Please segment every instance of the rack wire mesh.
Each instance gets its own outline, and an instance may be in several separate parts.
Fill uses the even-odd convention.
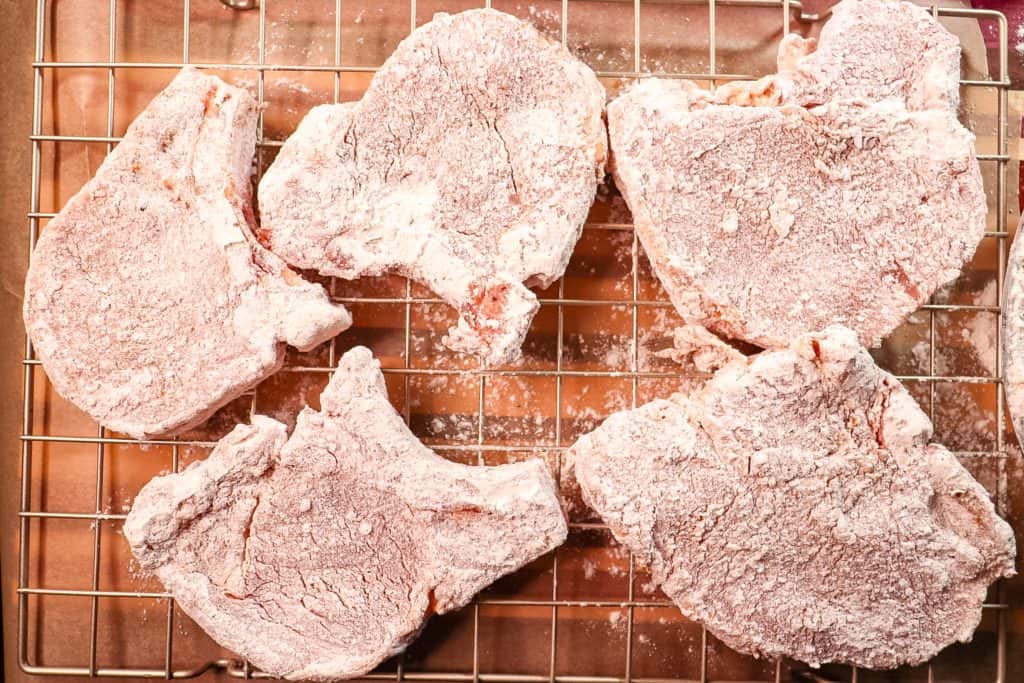
[[[523,457],[546,457],[557,470],[563,448],[610,410],[636,405],[670,391],[678,377],[672,367],[651,362],[642,352],[650,329],[671,320],[671,307],[653,279],[627,217],[595,210],[569,274],[542,294],[532,356],[516,366],[483,369],[443,354],[432,331],[446,327],[442,303],[409,281],[392,278],[370,283],[325,282],[334,298],[349,305],[364,324],[312,354],[291,354],[275,389],[262,386],[225,410],[221,422],[228,426],[287,394],[306,391],[297,377],[324,384],[339,352],[354,342],[368,343],[383,360],[393,401],[417,433],[443,455],[465,461],[492,462]],[[137,442],[92,426],[93,434],[55,426],[50,414],[63,410],[28,346],[25,355],[18,606],[18,652],[21,669],[29,674],[142,678],[190,678],[211,670],[245,678],[263,675],[227,653],[187,645],[202,634],[181,630],[188,621],[159,587],[140,589],[135,576],[111,582],[105,575],[129,560],[118,530],[125,511],[111,511],[111,481],[120,467],[145,468],[141,461],[161,461],[173,472],[213,446],[217,429],[175,439]],[[787,661],[760,663],[729,651],[704,630],[680,617],[664,596],[647,588],[643,568],[608,542],[606,529],[583,514],[571,524],[579,541],[490,590],[455,617],[427,629],[424,648],[385,665],[367,678],[389,680],[596,683],[731,680],[871,680],[871,674],[842,666],[813,673]],[[1001,385],[998,331],[1008,228],[1007,146],[1008,28],[1004,15],[993,11],[942,7],[932,9],[940,19],[968,19],[990,24],[998,41],[996,78],[964,78],[961,86],[994,92],[989,151],[980,155],[993,205],[986,241],[993,241],[995,300],[933,299],[910,324],[922,328],[928,352],[915,369],[899,373],[938,422],[944,385],[993,388],[994,399],[984,401],[996,428],[989,444],[960,449],[964,461],[978,460],[1002,512],[1006,512],[1009,449]],[[48,33],[53,2],[38,0],[35,47],[30,232],[32,245],[54,211],[42,211],[43,185],[49,181],[44,146],[102,145],[108,153],[116,143],[118,82],[136,72],[174,69],[190,63],[193,1],[181,4],[181,61],[119,61],[118,24],[129,20],[136,3],[109,0],[106,59],[62,60],[48,56],[61,35]],[[719,9],[776,8],[781,30],[825,19],[787,0],[735,0],[680,3],[703,7],[707,30],[706,71],[660,70],[645,63],[642,45],[644,13],[661,2],[620,1],[631,21],[619,29],[632,40],[629,68],[597,71],[606,82],[651,75],[691,78],[712,83],[756,76],[717,69]],[[342,0],[324,3],[334,22],[333,54],[322,64],[288,64],[267,59],[268,3],[259,3],[254,61],[194,64],[202,68],[251,75],[260,103],[268,102],[268,76],[288,72],[315,73],[330,79],[330,101],[341,100],[349,77],[364,87],[373,66],[343,63]],[[44,131],[53,74],[68,71],[103,72],[106,81],[105,130],[101,135],[70,135]],[[1009,600],[1000,584],[985,605],[984,642],[962,653],[974,680],[1007,681]],[[990,371],[947,372],[943,316],[982,316],[996,340]],[[151,632],[155,622],[162,637],[141,646],[158,665],[133,665],[130,654],[105,663],[108,641],[125,642],[126,634],[110,632],[115,621],[122,630]],[[606,255],[611,243],[616,284],[599,292],[577,287],[571,276],[591,273],[587,248]],[[67,485],[69,476],[92,492],[87,510],[52,505],[50,491]],[[587,352],[588,317],[616,328],[621,345]],[[570,18],[580,1],[561,0],[554,37],[569,44]],[[940,680],[945,670],[941,661],[896,674],[899,680]],[[47,662],[47,638],[80,645],[71,661]],[[281,142],[265,135],[264,114],[259,118],[259,172]],[[129,600],[159,606],[159,619],[132,610],[125,619],[113,606]],[[601,571],[618,587],[589,593],[573,587],[588,580]],[[87,567],[68,576],[55,576],[66,554],[87,557]],[[618,397],[591,410],[585,396],[591,387]],[[425,21],[413,0],[408,5],[408,30]],[[519,623],[524,628],[488,627],[492,614]],[[520,415],[500,416],[492,410],[497,394],[506,413],[530,403]],[[81,620],[65,618],[71,604],[85,611]],[[522,665],[501,663],[500,652],[512,652]],[[522,428],[537,402],[536,429]],[[440,393],[448,410],[429,403]],[[72,525],[60,534],[52,529],[56,524]],[[648,656],[657,643],[663,652]],[[433,658],[430,649],[449,653]]]

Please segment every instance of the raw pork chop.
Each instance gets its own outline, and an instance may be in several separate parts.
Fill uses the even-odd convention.
[[[256,134],[256,102],[244,91],[192,69],[185,69],[139,116],[93,178],[46,227],[34,251],[26,283],[24,319],[35,350],[56,390],[104,425],[137,438],[178,433],[205,420],[211,413],[280,368],[286,343],[306,350],[332,337],[351,323],[346,309],[331,304],[321,287],[304,281],[255,241],[251,232],[250,173]]]
[[[543,461],[535,460],[495,467],[471,467],[450,462],[433,454],[414,437],[388,402],[383,376],[368,350],[359,346],[345,354],[321,399],[321,412],[305,408],[290,439],[283,424],[257,415],[250,426],[239,426],[220,442],[209,458],[183,472],[154,479],[138,495],[123,530],[141,566],[154,570],[185,611],[219,643],[236,651],[272,675],[296,679],[330,680],[363,674],[410,643],[430,614],[447,612],[466,604],[481,588],[564,542],[567,531],[552,478]]]
[[[985,232],[986,202],[972,136],[956,119],[959,48],[957,41],[922,8],[891,0],[843,0],[822,32],[820,49],[805,55],[814,42],[788,38],[780,48],[780,73],[753,84],[729,84],[709,93],[689,81],[643,80],[608,106],[615,178],[631,209],[640,239],[672,301],[686,321],[767,348],[782,348],[797,336],[838,322],[854,329],[865,346],[875,345],[944,283],[957,276]]]
[[[585,499],[608,524],[615,536],[650,566],[654,579],[688,617],[700,621],[729,647],[763,657],[787,656],[813,664],[833,661],[880,669],[924,661],[952,642],[969,640],[978,623],[989,582],[1014,573],[1015,543],[1011,528],[997,515],[985,491],[943,446],[929,442],[932,424],[896,378],[876,367],[851,330],[832,326],[820,334],[803,336],[789,348],[729,363],[689,399],[679,394],[612,417],[570,449],[569,460]]]
[[[1002,335],[1004,366],[1004,391],[1007,405],[1019,443],[1024,442],[1024,234],[1019,224],[1007,262],[1003,298],[1005,309],[1002,321]]]
[[[453,16],[440,14],[403,41],[378,72],[360,102],[315,107],[284,146],[259,186],[263,243],[292,265],[346,278],[397,272],[423,283],[458,310],[460,318],[445,340],[448,346],[498,364],[515,358],[538,303],[526,286],[546,286],[563,273],[601,179],[607,144],[603,122],[604,90],[591,70],[529,24],[494,10],[472,10]]]
[[[942,109],[955,113],[959,102],[960,48],[958,39],[941,25],[928,10],[902,0],[845,0],[834,7],[831,19],[823,27],[817,48],[813,39],[806,40],[795,34],[787,36],[780,47],[779,74],[766,81],[784,89],[781,100],[809,108],[837,99],[860,99],[874,102],[891,99],[901,102],[910,111]]]

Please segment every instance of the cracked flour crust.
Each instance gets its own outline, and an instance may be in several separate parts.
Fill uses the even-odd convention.
[[[515,359],[538,304],[528,286],[546,287],[563,273],[604,173],[607,139],[602,117],[606,93],[592,71],[559,44],[543,36],[531,24],[494,10],[472,10],[452,16],[441,13],[402,42],[376,75],[360,102],[315,107],[285,144],[259,185],[262,241],[290,264],[347,279],[396,271],[422,283],[459,311],[459,321],[446,338],[446,345],[496,364]]]
[[[123,530],[141,566],[155,572],[180,605],[213,638],[271,674],[294,679],[330,680],[360,675],[406,647],[430,615],[460,608],[484,587],[562,543],[568,533],[551,474],[541,459],[488,468],[459,465],[433,454],[415,438],[388,402],[383,376],[368,349],[359,346],[345,354],[321,398],[322,411],[305,408],[290,439],[283,424],[257,415],[251,425],[240,425],[219,443],[209,458],[178,474],[155,478],[138,494]]]
[[[1014,573],[1015,542],[1011,528],[997,515],[987,493],[943,446],[930,442],[931,422],[896,379],[877,367],[849,329],[832,326],[821,334],[804,336],[785,349],[730,363],[689,398],[679,394],[613,416],[571,448],[567,458],[588,504],[601,515],[616,537],[651,567],[654,579],[688,617],[699,621],[731,648],[764,657],[788,656],[812,664],[835,661],[882,669],[926,661],[951,642],[969,640],[978,624],[989,583]]]
[[[303,280],[256,242],[251,232],[250,172],[256,137],[256,102],[244,91],[188,67],[146,107],[89,182],[45,228],[33,254],[26,282],[24,320],[33,346],[56,390],[106,427],[140,438],[178,433],[206,420],[214,411],[277,370],[283,362],[285,343],[306,350],[334,336],[351,323],[347,310],[331,304],[321,287]]]
[[[852,328],[865,346],[874,346],[941,285],[957,276],[983,236],[987,208],[972,135],[956,120],[959,43],[924,9],[893,0],[843,0],[822,32],[821,45],[792,35],[780,45],[779,73],[752,83],[731,83],[709,92],[688,81],[644,79],[607,107],[615,178],[634,215],[637,232],[673,302],[686,322],[767,348],[785,347],[794,337],[838,323]]]

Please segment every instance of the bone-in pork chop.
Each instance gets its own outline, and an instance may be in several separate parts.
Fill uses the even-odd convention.
[[[459,311],[459,321],[446,338],[448,346],[498,364],[516,357],[538,303],[526,286],[547,286],[564,271],[601,179],[607,146],[602,116],[605,94],[594,73],[562,47],[519,19],[493,10],[474,10],[451,16],[440,14],[403,41],[378,72],[360,102],[315,107],[285,144],[259,185],[262,239],[269,248],[292,265],[347,279],[396,271],[423,283]]]
[[[239,426],[219,443],[209,458],[180,473],[157,478],[140,491],[125,525],[125,535],[142,566],[155,572],[183,609],[219,643],[236,651],[272,675],[296,679],[329,680],[360,675],[406,646],[431,614],[448,612],[465,604],[483,587],[564,542],[567,532],[552,476],[539,459],[494,467],[463,466],[436,456],[415,438],[388,402],[383,377],[369,351],[359,346],[345,354],[321,399],[321,411],[305,408],[290,439],[282,423],[257,415],[250,426]]]
[[[787,656],[813,664],[833,661],[880,669],[925,661],[952,642],[969,640],[979,622],[989,582],[1014,573],[1015,542],[1011,528],[998,517],[986,492],[943,446],[930,442],[932,424],[899,382],[876,366],[850,330],[834,327],[799,339],[789,348],[731,362],[689,398],[679,395],[612,416],[570,448],[569,461],[586,502],[606,521],[615,536],[651,568],[654,579],[688,617],[701,622],[731,648],[765,657]]]
[[[839,99],[859,99],[872,102],[890,99],[900,102],[909,110],[945,109],[955,113],[959,102],[960,46],[958,39],[944,28],[927,9],[902,0],[845,0],[833,7],[832,16],[822,29],[817,45],[794,34],[785,38],[779,53],[779,74],[769,80],[784,91],[781,95],[783,101],[808,107]]]
[[[711,93],[688,81],[643,80],[609,105],[608,112],[615,178],[632,211],[639,236],[657,274],[684,320],[766,348],[782,348],[798,335],[836,324],[851,327],[866,346],[875,345],[944,283],[957,276],[985,232],[986,202],[972,136],[956,119],[959,48],[957,41],[922,8],[892,0],[845,0],[837,6],[815,52],[813,42],[791,37],[780,48],[780,73],[753,84],[728,84]]]
[[[185,69],[141,113],[92,179],[45,228],[34,252],[26,282],[24,318],[33,346],[56,390],[105,426],[138,438],[178,433],[205,420],[211,413],[280,368],[285,343],[308,350],[350,325],[348,312],[330,303],[321,287],[303,280],[257,242],[251,231],[250,173],[256,136],[257,103],[244,91],[193,69]]]

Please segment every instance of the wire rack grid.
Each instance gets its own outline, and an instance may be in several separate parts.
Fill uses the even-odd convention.
[[[119,524],[126,516],[105,510],[103,482],[110,446],[139,443],[170,448],[172,469],[177,472],[183,447],[211,448],[211,441],[175,439],[134,442],[98,427],[94,437],[73,436],[38,430],[33,412],[40,368],[29,344],[25,349],[18,599],[18,648],[20,668],[28,674],[133,678],[190,678],[215,669],[234,677],[264,677],[247,663],[224,657],[198,661],[187,667],[175,666],[175,610],[173,598],[164,593],[100,589],[102,524]],[[403,296],[337,296],[337,282],[329,281],[333,298],[347,304],[394,305],[403,311],[401,364],[384,372],[404,386],[404,417],[411,421],[410,381],[417,376],[460,376],[476,384],[475,438],[467,443],[435,445],[437,450],[451,457],[475,457],[482,463],[489,454],[554,455],[556,469],[563,444],[563,389],[571,378],[612,378],[628,383],[629,405],[641,403],[640,381],[674,378],[675,372],[644,369],[639,358],[642,311],[671,308],[664,297],[646,296],[641,283],[642,251],[629,222],[588,222],[584,231],[622,234],[629,241],[630,297],[622,299],[567,297],[564,278],[541,299],[542,306],[557,312],[553,369],[424,368],[413,364],[413,306],[442,303],[437,299],[417,294],[412,282],[405,281]],[[635,587],[640,568],[628,557],[628,589],[624,600],[571,600],[560,597],[558,555],[552,557],[550,597],[538,599],[480,597],[467,608],[472,625],[471,668],[460,671],[414,671],[400,657],[393,668],[368,675],[377,680],[486,681],[497,683],[611,683],[615,681],[662,683],[714,679],[709,667],[709,634],[701,628],[695,673],[690,677],[634,675],[636,610],[653,607],[672,607],[668,600],[643,597]],[[56,214],[40,210],[43,143],[90,143],[104,145],[108,153],[119,140],[114,131],[117,76],[125,70],[168,69],[190,64],[190,0],[183,0],[183,40],[180,63],[118,61],[115,30],[124,12],[115,0],[109,0],[109,43],[106,61],[47,61],[46,56],[48,0],[37,0],[34,70],[30,236],[32,247],[44,222]],[[523,674],[488,671],[480,665],[480,609],[492,605],[534,607],[550,610],[547,673]],[[489,385],[500,378],[534,376],[554,380],[554,445],[490,443],[485,428]],[[101,599],[148,598],[166,604],[162,667],[104,667],[98,663]],[[557,666],[561,609],[604,607],[622,610],[626,622],[621,676],[594,676],[561,671]],[[33,445],[70,443],[95,446],[95,510],[86,513],[38,509],[32,498]],[[44,134],[44,73],[64,69],[99,69],[107,72],[106,135],[97,136]],[[32,522],[41,520],[81,520],[91,522],[92,567],[90,588],[72,589],[31,585]],[[996,215],[985,237],[997,240],[997,288],[1001,293],[1006,256],[1007,228],[1007,155],[1008,27],[1003,14],[987,10],[932,8],[936,16],[992,22],[998,30],[998,80],[962,80],[962,87],[995,88],[998,99],[994,154],[979,154],[979,160],[995,164]],[[565,364],[566,311],[573,307],[626,307],[629,316],[630,358],[626,370],[578,370]],[[34,659],[30,645],[31,599],[44,596],[82,598],[90,604],[87,635],[88,657],[73,665],[41,664]],[[597,72],[603,79],[626,79],[654,75],[716,82],[753,78],[749,75],[717,71],[716,12],[719,7],[778,8],[786,33],[794,21],[807,24],[827,17],[805,12],[799,2],[786,0],[716,0],[680,3],[707,7],[708,69],[704,72],[651,73],[642,69],[641,28],[647,2],[624,0],[632,9],[632,69]],[[257,60],[253,63],[193,64],[201,68],[254,72],[259,103],[266,101],[266,75],[283,71],[325,72],[333,76],[333,101],[340,101],[343,74],[373,72],[373,67],[342,64],[342,0],[335,0],[333,63],[328,65],[275,64],[267,61],[267,3],[259,3]],[[1000,385],[999,375],[944,375],[936,371],[936,313],[961,311],[990,314],[998,327],[1001,307],[997,304],[928,303],[929,350],[926,373],[903,374],[900,379],[927,387],[926,402],[934,417],[937,383],[948,382]],[[985,609],[994,618],[997,639],[994,681],[1006,681],[1007,631],[1002,587]],[[759,680],[833,680],[824,674],[813,674],[781,660]],[[337,344],[331,343],[321,364],[290,362],[284,372],[329,373],[335,364]],[[992,450],[958,453],[964,457],[1005,457],[1005,437],[1000,427]],[[559,39],[567,45],[573,2],[561,0]],[[281,143],[264,137],[264,119],[260,114],[258,148],[261,156]],[[998,389],[994,408],[997,426],[1004,424],[1004,399]],[[839,679],[856,681],[864,673],[844,667]],[[409,29],[417,27],[417,0],[410,0]],[[1006,476],[1000,464],[996,490],[1005,492]],[[599,524],[584,521],[572,524],[577,529],[600,528]],[[931,664],[923,668],[927,681],[934,680]],[[224,1],[241,9],[256,3]],[[256,398],[251,396],[249,412],[256,412]],[[1000,368],[998,340],[995,367]]]

